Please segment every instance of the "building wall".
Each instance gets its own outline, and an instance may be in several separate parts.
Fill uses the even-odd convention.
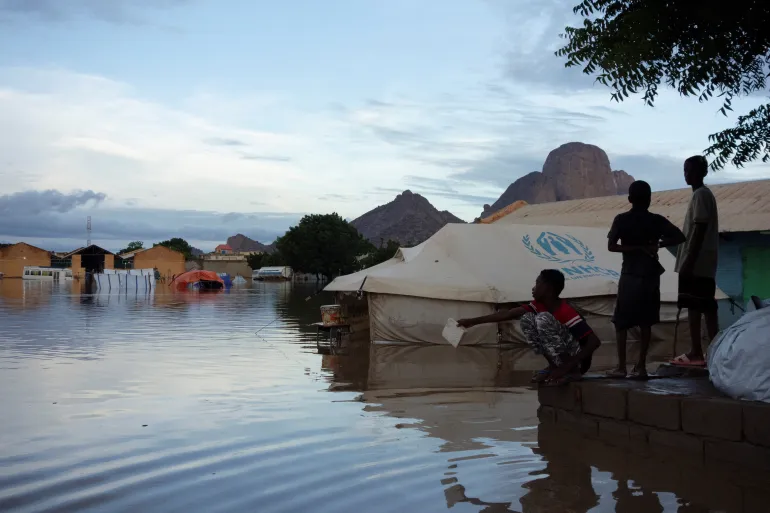
[[[185,272],[185,259],[182,253],[172,250],[163,246],[156,246],[152,248],[138,253],[134,257],[134,269],[142,269],[157,268],[163,278],[170,279],[172,276],[181,274]]]
[[[0,271],[8,278],[20,278],[23,274],[23,270],[25,266],[35,266],[50,267],[51,263],[50,253],[49,252],[24,243],[20,243],[0,249]]]
[[[85,275],[85,270],[82,266],[82,262],[81,255],[73,255],[71,258],[71,265],[73,274],[73,278],[82,279]]]
[[[114,255],[108,254],[106,254],[104,258],[104,269],[114,269]]]
[[[207,259],[203,261],[203,270],[212,271],[218,273],[226,273],[233,277],[240,275],[247,279],[252,276],[252,269],[247,264],[245,260],[237,261],[232,261],[210,260]]]
[[[726,328],[738,319],[743,313],[743,309],[749,309],[744,292],[744,283],[745,275],[744,262],[748,248],[770,248],[770,235],[763,235],[758,232],[750,232],[748,233],[734,233],[722,235],[719,251],[719,261],[716,279],[718,287],[727,294],[738,307],[727,300],[720,301],[719,310],[720,328]],[[764,272],[770,273],[770,261]]]

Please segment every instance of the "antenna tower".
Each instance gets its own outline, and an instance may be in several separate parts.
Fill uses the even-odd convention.
[[[87,216],[87,242],[86,247],[90,246],[91,244],[91,235],[92,229],[91,220],[91,216]]]

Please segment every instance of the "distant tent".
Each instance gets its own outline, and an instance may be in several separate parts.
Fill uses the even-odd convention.
[[[538,273],[545,268],[557,268],[565,275],[566,283],[562,296],[582,312],[602,340],[614,340],[614,328],[611,322],[622,259],[621,254],[607,251],[607,230],[596,228],[507,224],[448,224],[424,243],[412,248],[401,248],[392,259],[371,268],[335,279],[324,290],[338,292],[365,291],[368,295],[371,340],[378,342],[397,341],[444,344],[442,330],[448,318],[473,317],[493,313],[498,305],[511,305],[531,300],[531,290]],[[660,251],[660,260],[667,272],[661,277],[661,323],[652,331],[657,340],[673,338],[677,295],[677,279],[673,272],[674,258],[669,252]],[[498,325],[483,325],[469,329],[461,344],[466,345],[497,343]],[[517,323],[504,323],[499,327],[504,341],[524,341]],[[679,339],[686,340],[687,336],[680,332]],[[680,330],[686,329],[686,322],[680,324]]]
[[[216,290],[224,288],[224,282],[221,277],[212,271],[194,270],[183,273],[173,280],[172,284],[181,290],[190,288],[198,290]]]

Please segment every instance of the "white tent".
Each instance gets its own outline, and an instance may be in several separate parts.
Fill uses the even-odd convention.
[[[368,269],[335,279],[324,290],[339,292],[365,291],[368,295],[371,339],[378,342],[446,343],[440,334],[448,318],[474,317],[494,312],[498,305],[529,301],[534,280],[543,268],[555,268],[563,272],[567,281],[562,295],[581,311],[602,339],[614,340],[614,328],[610,323],[623,256],[607,251],[607,230],[581,227],[484,224],[449,224],[419,246],[400,249],[393,259]],[[661,323],[653,333],[657,339],[672,339],[677,297],[677,275],[673,273],[674,257],[666,251],[660,251],[660,262],[667,271],[661,277]],[[498,326],[482,325],[470,329],[461,342],[465,345],[497,343]],[[499,326],[505,341],[524,341],[516,323]],[[680,326],[680,341],[688,336]]]

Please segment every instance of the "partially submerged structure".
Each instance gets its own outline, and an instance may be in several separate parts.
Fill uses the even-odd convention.
[[[610,321],[613,311],[622,261],[621,254],[607,251],[607,230],[595,228],[506,224],[449,224],[423,243],[413,248],[401,248],[392,259],[368,269],[335,279],[324,290],[342,293],[367,293],[370,339],[375,342],[447,343],[442,339],[442,330],[448,318],[456,319],[490,314],[499,308],[508,308],[531,300],[531,290],[540,271],[546,268],[557,268],[565,275],[566,285],[561,297],[569,300],[586,318],[601,339],[614,341],[614,327]],[[676,315],[677,279],[673,273],[674,257],[666,252],[660,252],[660,260],[666,271],[661,278],[661,322],[653,331],[654,340],[673,340]],[[469,329],[461,341],[463,345],[488,344],[525,341],[516,322],[497,325],[482,325]],[[686,340],[686,323],[681,323],[679,338]]]
[[[100,273],[108,269],[114,269],[114,261],[115,255],[110,251],[93,244],[87,247],[79,248],[63,256],[64,259],[71,259],[71,263],[73,275],[77,277],[84,277],[85,273]]]
[[[196,290],[200,291],[213,290],[219,290],[223,289],[225,285],[223,280],[216,272],[201,270],[195,270],[186,272],[176,277],[171,284],[179,290]]]
[[[170,281],[173,276],[180,275],[186,271],[184,254],[161,245],[157,245],[150,248],[140,249],[117,256],[130,264],[127,267],[135,269],[152,269],[156,268],[162,276]]]
[[[0,274],[7,278],[23,278],[25,267],[36,267],[47,268],[51,267],[51,253],[45,250],[23,242],[6,246],[0,248]]]
[[[288,281],[292,279],[293,271],[291,267],[281,266],[273,266],[271,267],[263,267],[257,270],[252,273],[252,279],[267,281]]]

